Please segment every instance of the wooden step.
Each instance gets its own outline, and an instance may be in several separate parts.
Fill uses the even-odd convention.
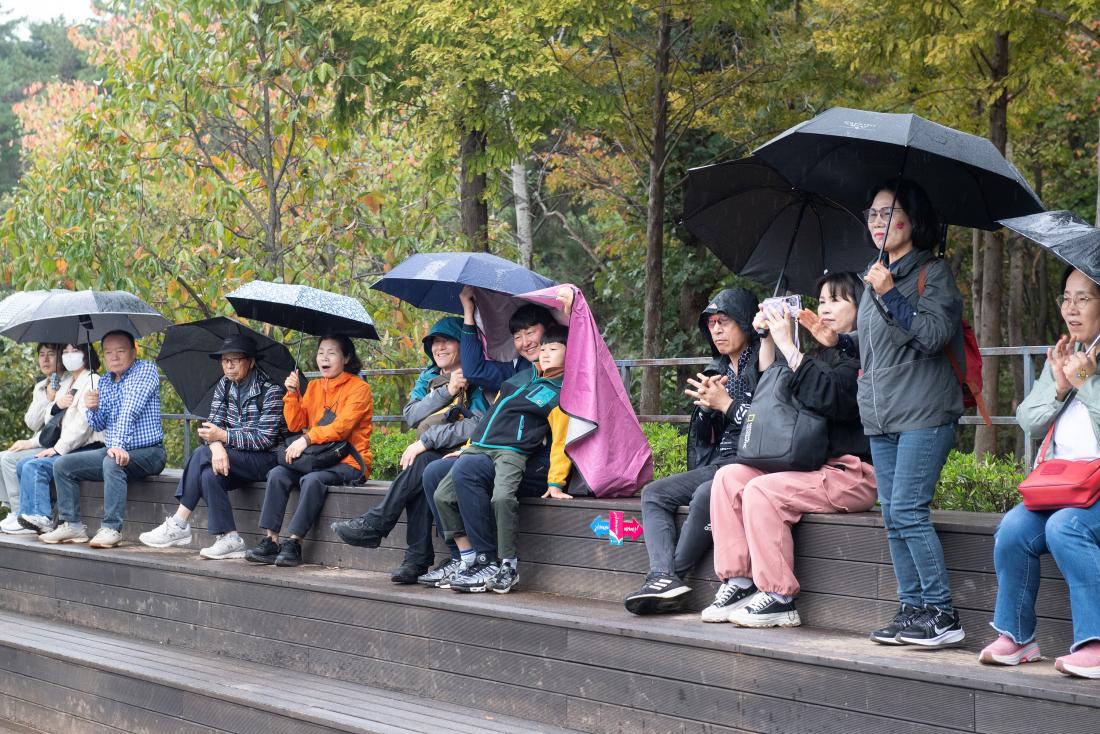
[[[66,732],[102,731],[194,733],[216,731],[262,734],[280,731],[308,734],[327,732],[354,732],[360,734],[412,734],[416,732],[449,731],[458,734],[568,734],[568,730],[478,711],[465,707],[339,681],[279,667],[232,661],[225,658],[147,642],[4,611],[0,618],[0,693],[8,703],[2,713],[18,722]]]
[[[82,546],[45,546],[26,536],[0,538],[0,609],[187,651],[312,675],[460,704],[471,703],[502,715],[590,732],[832,732],[873,731],[931,734],[938,732],[1067,732],[1093,725],[1100,714],[1100,689],[1095,682],[1068,679],[1055,672],[1050,661],[1009,669],[980,666],[972,650],[931,651],[874,645],[862,634],[806,627],[789,630],[750,630],[700,623],[694,614],[642,618],[629,615],[619,603],[531,592],[502,595],[465,595],[443,590],[395,586],[379,572],[311,566],[283,570],[229,561],[200,561],[189,550],[153,550],[134,545],[104,552]],[[974,625],[971,635],[988,640],[986,629]]]
[[[842,515],[809,515],[795,527],[796,572],[803,589],[798,604],[805,624],[863,634],[892,616],[896,610],[896,583],[881,518],[877,512]],[[615,546],[593,534],[591,523],[615,510],[641,520],[640,500],[634,498],[609,500],[578,498],[568,501],[522,499],[518,548],[524,567],[524,589],[615,602],[640,587],[649,566],[643,539]],[[966,644],[972,648],[982,643],[994,605],[997,585],[993,565],[993,533],[1000,516],[982,513],[934,512],[932,516],[944,547],[954,598],[965,627],[974,633]],[[353,548],[342,543],[329,527],[332,522],[361,515],[381,499],[389,484],[375,481],[363,487],[332,487],[321,519],[308,537],[304,552],[308,561],[332,567],[386,572],[400,565],[405,547],[405,525],[400,523],[378,549]],[[1054,561],[1047,555],[1040,566],[1043,579],[1038,606],[1040,643],[1049,650],[1065,650],[1072,640],[1068,591]],[[178,470],[131,485],[124,536],[130,540],[161,523],[177,506],[174,494],[179,475]],[[264,486],[254,485],[232,492],[238,525],[250,544],[254,543]],[[709,604],[718,585],[709,553],[687,578],[693,589],[686,605],[696,611]],[[82,510],[91,529],[97,528],[102,508],[102,485],[85,483]],[[193,549],[211,544],[202,503],[193,517]],[[444,558],[445,547],[437,542],[438,559]],[[686,516],[686,508],[681,508],[679,522]]]

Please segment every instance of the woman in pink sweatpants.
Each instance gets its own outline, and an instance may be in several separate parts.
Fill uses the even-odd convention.
[[[806,513],[859,512],[869,510],[876,501],[876,488],[868,441],[863,432],[856,399],[859,362],[849,338],[840,336],[852,331],[864,284],[852,273],[834,273],[819,280],[820,302],[818,312],[801,311],[797,319],[824,346],[804,356],[794,343],[791,319],[779,313],[761,311],[753,325],[770,333],[761,345],[760,365],[763,370],[777,358],[777,350],[794,374],[790,385],[801,405],[828,418],[828,460],[815,471],[769,473],[741,464],[730,464],[716,472],[711,495],[711,520],[716,574],[723,582],[711,606],[702,611],[703,622],[729,622],[748,627],[797,626],[801,621],[793,600],[800,588],[793,571],[793,543],[791,527]]]

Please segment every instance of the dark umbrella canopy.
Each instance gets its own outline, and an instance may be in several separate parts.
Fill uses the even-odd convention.
[[[876,251],[864,222],[854,213],[828,198],[795,189],[782,175],[755,156],[739,160],[689,170],[685,190],[684,225],[736,274],[766,285],[781,285],[780,278],[792,292],[809,293],[824,272],[861,271],[874,259]]]
[[[343,335],[354,338],[379,339],[373,320],[361,303],[353,298],[305,286],[261,281],[252,281],[238,288],[226,296],[238,314],[243,317],[304,332],[314,336],[330,336]]]
[[[828,196],[857,212],[869,206],[870,187],[901,174],[920,185],[928,194],[943,223],[995,231],[999,226],[996,220],[1041,212],[1042,204],[1018,170],[1006,160],[989,140],[946,127],[912,114],[881,113],[839,107],[830,109],[784,132],[753,152],[774,167],[798,188]]]
[[[465,285],[510,295],[525,293],[553,286],[556,282],[505,259],[485,253],[420,253],[410,257],[373,284],[371,288],[394,296],[417,307],[459,314],[463,311],[458,295]]]
[[[183,401],[188,411],[199,416],[208,416],[215,387],[224,375],[219,360],[210,358],[210,354],[219,349],[226,338],[242,334],[251,337],[257,345],[257,368],[263,371],[274,384],[281,385],[296,366],[291,354],[285,346],[229,318],[216,317],[196,322],[172,326],[167,329],[162,347],[156,361]]]
[[[85,291],[50,291],[44,298],[22,310],[1,330],[0,334],[19,342],[47,342],[74,344],[98,341],[110,331],[124,330],[138,338],[162,330],[172,323],[136,296],[126,291]]]
[[[1100,229],[1093,227],[1070,211],[1060,210],[1001,220],[1003,226],[1035,242],[1067,264],[1075,268],[1100,285]]]

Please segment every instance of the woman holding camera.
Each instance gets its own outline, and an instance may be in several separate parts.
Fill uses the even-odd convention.
[[[828,418],[828,461],[815,471],[766,472],[737,462],[720,468],[715,477],[710,500],[715,573],[723,581],[712,605],[701,612],[703,622],[729,622],[746,627],[798,626],[801,622],[793,601],[800,588],[793,571],[793,544],[791,528],[806,513],[860,512],[870,509],[875,503],[875,483],[868,441],[862,430],[856,396],[859,358],[836,346],[824,347],[804,356],[794,342],[792,319],[764,304],[753,325],[769,334],[761,343],[759,361],[762,371],[769,368],[780,354],[793,375],[789,388],[802,406]],[[836,343],[836,334],[852,332],[864,285],[854,273],[834,273],[819,279],[819,312],[800,311],[798,320],[822,343]]]

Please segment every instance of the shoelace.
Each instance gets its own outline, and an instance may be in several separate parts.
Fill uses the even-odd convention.
[[[478,582],[486,581],[494,577],[499,570],[499,566],[495,564],[491,564],[484,567],[472,576],[470,578],[471,581]]]
[[[712,606],[720,607],[728,604],[732,598],[739,589],[731,584],[724,584],[719,588]]]
[[[752,602],[748,606],[748,613],[757,613],[764,609],[772,602],[772,598],[764,592],[761,597]]]

